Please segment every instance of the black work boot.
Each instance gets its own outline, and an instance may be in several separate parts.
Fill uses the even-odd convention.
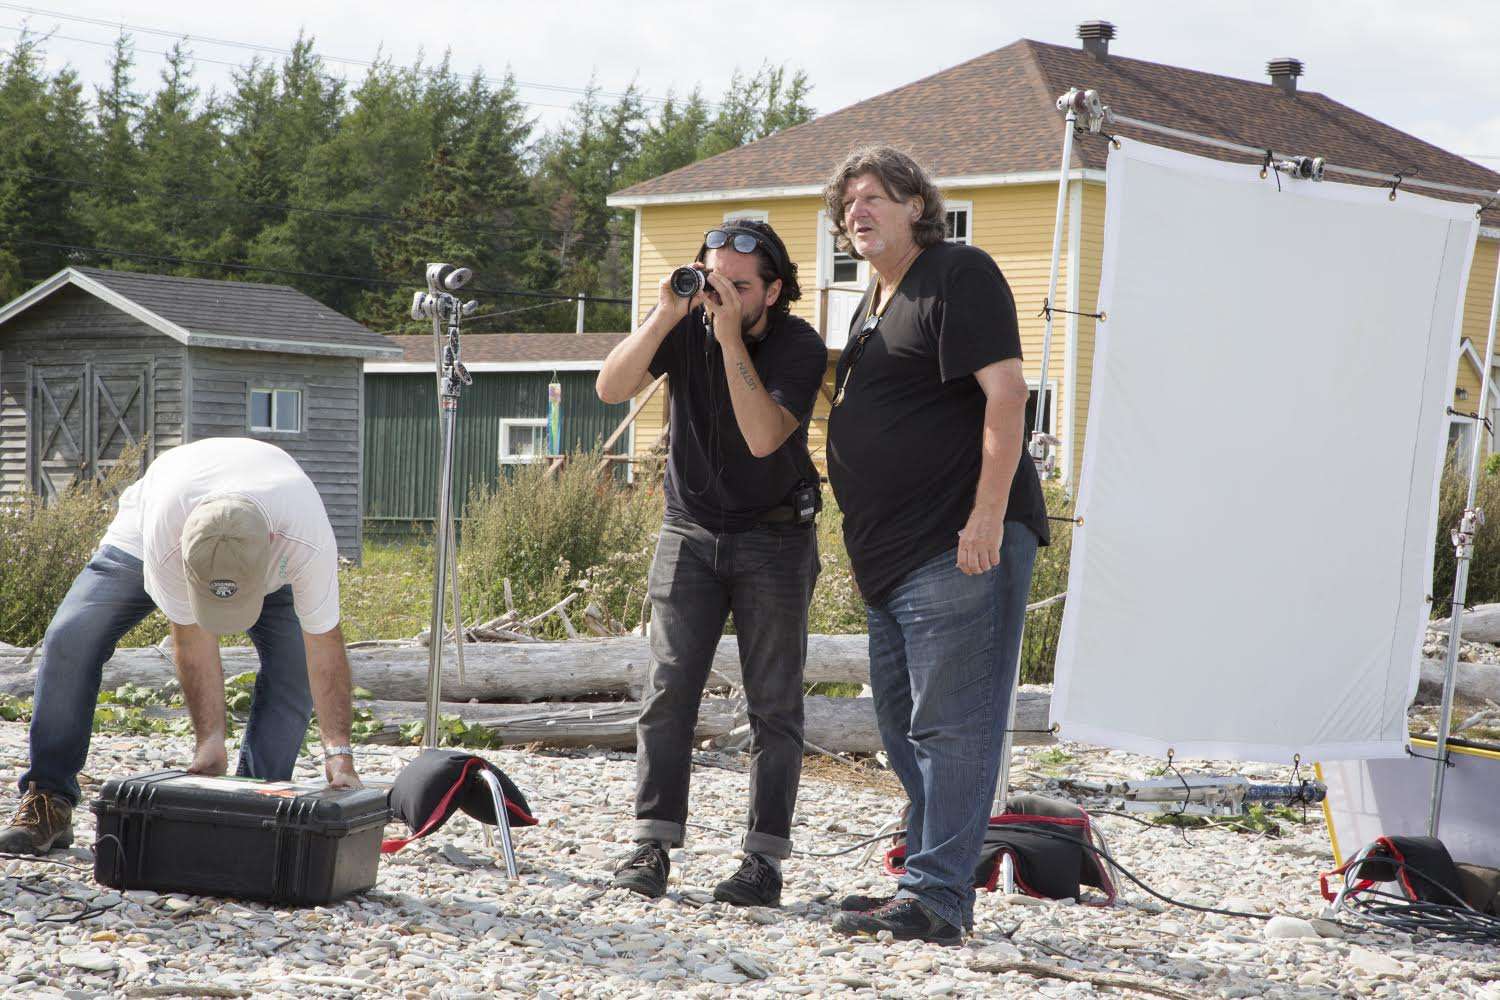
[[[780,874],[772,864],[760,854],[752,852],[747,854],[739,869],[734,875],[718,884],[713,894],[715,900],[743,906],[762,906],[779,907],[783,882]]]
[[[28,787],[15,813],[0,833],[0,853],[43,855],[55,848],[65,848],[73,843],[72,815],[74,806],[60,794],[38,790],[34,781]]]
[[[962,943],[962,930],[940,917],[918,900],[910,898],[899,898],[872,912],[840,912],[833,920],[833,930],[847,935],[864,934],[876,934],[881,931],[890,931],[896,940],[920,940],[946,946],[956,946]]]
[[[633,853],[616,869],[612,883],[613,887],[624,888],[650,898],[659,898],[665,894],[670,863],[667,852],[661,845],[655,842],[647,842],[639,845]]]
[[[853,894],[844,897],[839,904],[839,910],[848,912],[867,913],[881,908],[895,901],[896,897],[894,894],[883,896],[872,896],[857,894]]]

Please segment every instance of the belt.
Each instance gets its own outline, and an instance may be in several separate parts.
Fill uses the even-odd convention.
[[[756,518],[757,523],[768,524],[778,524],[793,523],[797,521],[797,515],[795,509],[789,505],[774,507],[764,512]]]

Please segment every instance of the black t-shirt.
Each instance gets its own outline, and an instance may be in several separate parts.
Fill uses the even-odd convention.
[[[843,513],[843,533],[856,581],[866,602],[879,603],[908,572],[955,545],[972,510],[980,472],[985,396],[973,373],[992,363],[1022,356],[1016,310],[1008,285],[992,258],[979,248],[944,242],[923,250],[908,269],[846,382],[857,333],[871,308],[872,288],[851,325],[850,341],[839,362],[836,384],[845,386],[844,399],[830,412],[828,474]],[[1044,500],[1035,467],[1023,448],[1007,502],[1006,519],[1027,524],[1045,545],[1049,537]]]
[[[670,436],[665,488],[667,518],[688,520],[710,530],[736,532],[750,529],[769,509],[784,505],[799,481],[818,477],[807,447],[808,424],[827,364],[826,345],[809,324],[798,317],[772,314],[763,338],[746,344],[758,376],[769,396],[799,420],[799,426],[773,454],[757,459],[750,451],[734,416],[721,348],[712,339],[697,308],[666,336],[649,366],[653,376],[670,375]]]

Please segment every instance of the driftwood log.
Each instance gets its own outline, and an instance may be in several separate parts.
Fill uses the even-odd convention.
[[[641,705],[631,702],[509,704],[442,703],[441,714],[458,716],[468,725],[483,726],[507,744],[534,743],[563,747],[584,746],[631,748],[635,747],[635,721]],[[871,698],[806,697],[804,733],[806,741],[832,751],[871,754],[882,749]],[[707,698],[702,702],[695,734],[699,740],[723,736],[747,721],[739,699]],[[401,724],[422,719],[424,712],[420,703],[379,701],[360,703],[386,727],[372,742],[395,741]],[[1049,698],[1043,693],[1021,692],[1017,705],[1017,729],[1046,730]],[[1051,733],[1018,732],[1015,741],[1022,746],[1053,741]]]
[[[1467,611],[1463,615],[1461,625],[1461,638],[1466,641],[1500,644],[1500,604],[1484,604]],[[1429,632],[1436,631],[1446,637],[1450,624],[1450,619],[1433,620],[1427,624]]]
[[[635,747],[635,722],[640,709],[639,701],[611,702],[506,704],[443,702],[439,713],[457,717],[467,725],[488,728],[503,744],[540,744],[553,747],[597,747],[627,749]],[[820,748],[847,753],[873,753],[882,749],[871,697],[808,696],[805,700],[805,741]],[[423,720],[426,706],[418,702],[358,700],[355,707],[368,710],[383,728],[367,740],[373,743],[399,743],[402,725]],[[1054,737],[1047,729],[1050,698],[1044,693],[1023,691],[1018,694],[1015,743],[1022,746],[1054,742]],[[725,736],[748,722],[742,700],[712,697],[703,699],[694,734],[699,741]],[[155,718],[180,718],[186,714],[184,709],[152,708],[147,713]]]
[[[467,643],[465,684],[458,681],[451,652],[445,656],[444,698],[455,702],[509,700],[573,699],[594,695],[639,696],[650,655],[645,637],[628,636],[545,643]],[[348,652],[355,684],[382,701],[425,701],[428,649],[414,645],[357,648]],[[810,635],[806,682],[868,683],[867,637],[863,635]],[[169,654],[155,647],[120,649],[104,667],[102,687],[109,690],[126,683],[157,690],[176,678]],[[22,666],[23,648],[0,648],[0,693],[26,697],[34,690],[36,661]],[[740,684],[739,658],[734,636],[722,639],[714,661],[712,684]],[[258,669],[259,659],[251,646],[221,649],[226,676]]]
[[[1455,692],[1457,698],[1473,702],[1490,701],[1500,702],[1500,664],[1486,663],[1458,662],[1456,671]],[[1445,661],[1436,659],[1423,660],[1417,699],[1419,703],[1440,703],[1444,681]]]

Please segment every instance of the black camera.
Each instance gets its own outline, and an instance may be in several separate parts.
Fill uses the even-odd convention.
[[[707,289],[707,272],[691,266],[682,266],[673,270],[669,278],[669,286],[674,294],[681,298],[689,299]]]

